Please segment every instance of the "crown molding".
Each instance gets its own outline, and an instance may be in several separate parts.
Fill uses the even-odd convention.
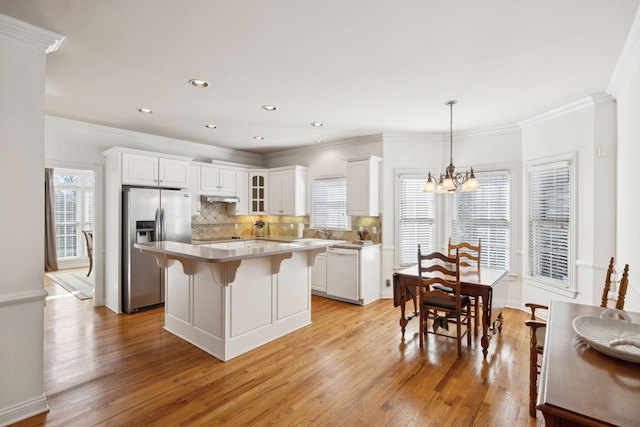
[[[621,53],[619,57],[608,85],[605,91],[615,99],[617,99],[621,92],[640,56],[640,6],[636,12],[635,16]]]
[[[514,132],[520,132],[521,128],[519,124],[514,123],[504,125],[489,127],[472,130],[456,132],[453,133],[453,136],[457,138],[475,137],[491,135]]]
[[[13,38],[20,41],[40,47],[45,50],[46,54],[57,51],[65,37],[52,31],[46,30],[36,26],[6,15],[0,14],[0,34]]]
[[[549,111],[539,115],[519,122],[518,124],[522,129],[544,121],[562,116],[569,113],[591,106],[610,102],[614,102],[611,96],[605,93],[597,93]]]
[[[279,151],[264,154],[262,157],[265,159],[272,159],[290,155],[323,151],[329,148],[343,146],[347,145],[352,146],[375,143],[383,143],[383,134],[374,134],[372,135],[368,135],[355,137],[329,142],[320,143],[308,146]]]

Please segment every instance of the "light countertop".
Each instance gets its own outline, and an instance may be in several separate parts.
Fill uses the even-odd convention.
[[[137,243],[133,246],[147,253],[169,255],[169,256],[211,263],[221,263],[245,259],[276,255],[291,252],[306,251],[326,248],[345,241],[317,239],[295,239],[298,241],[280,242],[268,239],[263,239],[274,243],[263,246],[258,246],[236,249],[225,249],[211,248],[203,244],[194,244],[165,241],[146,243]]]

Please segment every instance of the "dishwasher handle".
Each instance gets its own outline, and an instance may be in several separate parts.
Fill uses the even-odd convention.
[[[357,257],[358,255],[358,250],[353,249],[349,249],[337,248],[330,247],[327,251],[327,254],[341,256]]]

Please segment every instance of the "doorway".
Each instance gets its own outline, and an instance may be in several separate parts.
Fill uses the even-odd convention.
[[[46,162],[46,167],[53,169],[55,212],[56,245],[58,264],[58,272],[75,284],[86,294],[88,284],[90,293],[92,288],[93,306],[104,305],[103,267],[101,260],[100,242],[102,241],[101,218],[102,165],[76,164],[61,162]],[[59,283],[68,290],[69,288]]]

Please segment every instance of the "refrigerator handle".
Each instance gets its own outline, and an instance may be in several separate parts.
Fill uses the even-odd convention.
[[[160,208],[161,224],[161,228],[162,240],[165,240],[166,236],[165,217],[165,215],[164,208]]]
[[[158,241],[162,240],[160,234],[161,233],[160,226],[160,215],[159,208],[157,208],[156,211],[155,217],[154,236],[154,241]]]

